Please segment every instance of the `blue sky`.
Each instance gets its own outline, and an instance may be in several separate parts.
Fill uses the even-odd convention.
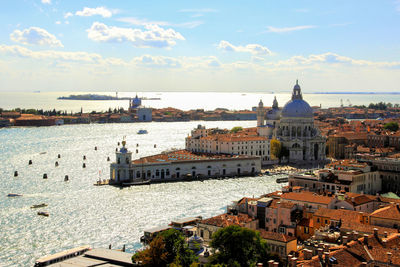
[[[64,0],[8,1],[4,0],[0,12],[0,91],[7,91],[188,91],[289,91],[297,77],[306,91],[398,91],[400,82],[400,0],[354,1],[214,1],[70,1]]]

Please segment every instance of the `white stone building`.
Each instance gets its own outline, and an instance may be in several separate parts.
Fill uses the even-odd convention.
[[[116,161],[110,165],[110,184],[118,184],[138,181],[149,180],[153,182],[162,182],[220,177],[247,176],[259,174],[261,170],[261,163],[258,157],[245,155],[213,155],[202,153],[195,153],[185,150],[176,150],[142,158],[132,161],[132,153],[127,150],[125,141],[123,141],[123,147],[116,154]]]

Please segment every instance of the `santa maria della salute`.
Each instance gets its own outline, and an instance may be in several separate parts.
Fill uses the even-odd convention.
[[[272,108],[265,108],[263,102],[260,100],[257,110],[257,127],[244,129],[242,131],[234,132],[226,130],[216,129],[206,129],[200,125],[192,131],[192,135],[186,138],[186,149],[192,152],[198,152],[222,154],[240,155],[259,156],[263,165],[276,163],[271,152],[271,140],[278,140],[284,152],[283,160],[292,163],[313,163],[325,161],[326,138],[322,137],[319,131],[314,125],[313,109],[310,106],[303,98],[300,86],[296,80],[291,99],[283,108],[279,108],[278,101],[274,98]]]
[[[281,109],[278,107],[278,103],[275,97],[273,102],[272,109],[266,112],[261,100],[257,109],[257,133],[261,136],[271,139],[275,139],[279,140],[286,151],[288,151],[288,160],[293,163],[319,161],[325,161],[325,153],[326,139],[322,137],[319,131],[314,125],[313,109],[310,106],[302,97],[301,89],[297,81],[293,89],[291,100]]]

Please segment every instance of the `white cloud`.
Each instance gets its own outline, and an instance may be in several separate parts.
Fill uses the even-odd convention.
[[[46,4],[51,4],[51,0],[41,0],[41,3]]]
[[[94,22],[91,27],[91,28],[87,30],[88,34],[88,38],[94,41],[101,42],[128,42],[132,43],[136,47],[148,47],[165,48],[169,48],[175,45],[177,40],[185,40],[185,38],[178,32],[172,29],[165,29],[157,25],[146,25],[143,27],[147,30],[129,28],[125,28],[110,26],[104,24],[99,22]]]
[[[391,68],[400,68],[400,62],[393,61],[389,62],[382,61],[380,62],[364,60],[355,59],[348,57],[339,55],[331,52],[326,53],[314,55],[310,55],[306,57],[302,56],[294,56],[287,60],[279,61],[273,64],[277,66],[285,65],[290,66],[303,65],[307,65],[326,64],[344,66],[344,65],[351,66],[366,67]]]
[[[77,11],[75,14],[75,15],[80,16],[92,16],[99,15],[103,17],[104,18],[108,18],[112,16],[114,12],[104,7],[99,7],[93,8],[83,7],[85,8],[81,11]]]
[[[145,67],[167,68],[178,68],[182,67],[182,64],[180,60],[176,58],[170,57],[160,56],[144,55],[139,57],[135,57],[131,62],[135,65]]]
[[[133,25],[137,25],[142,26],[150,24],[154,24],[162,26],[170,25],[171,24],[165,21],[150,21],[145,19],[141,19],[134,17],[121,17],[123,18],[118,18],[115,20],[127,23]]]
[[[281,28],[269,26],[268,25],[267,30],[268,32],[281,33],[296,31],[301,30],[315,28],[317,27],[313,25],[301,25],[303,26],[285,27],[281,27]]]
[[[72,17],[73,15],[73,13],[69,12],[68,12],[64,14],[64,18],[67,19],[68,17]]]
[[[249,44],[245,46],[236,46],[232,44],[227,41],[221,40],[217,48],[230,52],[245,52],[250,53],[254,55],[271,55],[272,53],[267,47],[257,44]]]
[[[15,45],[14,46],[0,45],[0,52],[1,52],[7,55],[17,56],[23,58],[28,58],[36,60],[57,60],[65,62],[87,63],[94,64],[101,64],[122,65],[126,64],[122,59],[114,58],[109,58],[105,59],[100,55],[95,53],[81,52],[82,51],[74,52],[69,52],[49,50],[41,51],[33,51],[27,48],[21,46]]]
[[[55,23],[58,25],[62,24],[61,23],[61,21],[56,21]]]
[[[192,21],[175,24],[165,21],[150,21],[146,19],[141,19],[134,17],[122,17],[124,18],[119,18],[115,20],[123,22],[130,24],[131,25],[144,26],[154,24],[154,25],[165,26],[171,26],[183,28],[189,28],[189,29],[197,27],[205,23],[202,21]]]
[[[188,13],[216,13],[217,11],[216,9],[208,8],[201,8],[199,9],[183,9],[179,10],[179,12]]]
[[[39,45],[43,46],[45,45],[53,47],[63,47],[62,43],[56,37],[45,30],[41,28],[35,27],[30,27],[30,28],[22,30],[23,31],[17,30],[10,34],[10,39],[14,41],[15,42],[27,45]]]
[[[202,21],[189,21],[191,22],[186,22],[178,24],[175,24],[174,26],[183,28],[187,28],[191,29],[199,26],[205,23]]]

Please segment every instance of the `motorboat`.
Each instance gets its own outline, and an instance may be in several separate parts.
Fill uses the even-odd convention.
[[[11,197],[19,197],[23,195],[21,194],[19,194],[11,193],[6,196]]]
[[[37,214],[41,216],[43,216],[48,217],[49,215],[49,213],[44,211],[39,211]]]
[[[135,181],[123,183],[122,184],[123,187],[133,186],[142,185],[149,185],[151,182],[151,180],[149,179],[145,180],[139,181]]]
[[[147,134],[148,133],[147,130],[142,129],[138,131],[137,134]]]
[[[30,207],[31,208],[40,208],[48,206],[46,203],[40,203],[42,204],[37,204]]]

